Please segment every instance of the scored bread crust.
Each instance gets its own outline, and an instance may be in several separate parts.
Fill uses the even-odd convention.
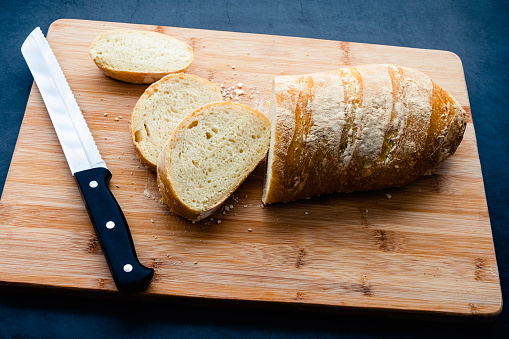
[[[136,104],[131,117],[131,133],[132,141],[136,151],[136,153],[143,165],[151,171],[156,172],[157,162],[157,157],[150,159],[148,152],[142,144],[137,140],[136,133],[144,127],[144,114],[146,114],[142,108],[151,97],[165,87],[165,85],[174,81],[184,80],[189,83],[193,83],[193,85],[199,86],[198,90],[204,97],[205,94],[215,101],[222,101],[222,96],[220,88],[215,84],[207,80],[191,74],[180,73],[178,74],[171,74],[167,75],[158,81],[150,85],[140,97]],[[184,117],[193,111],[191,110],[187,112],[180,112],[180,120],[184,118]],[[169,110],[167,114],[178,114]],[[165,139],[168,138],[173,130],[171,130]],[[203,102],[203,105],[208,103],[210,102]],[[199,104],[195,109],[199,107]]]
[[[198,221],[207,217],[214,213],[242,183],[257,166],[264,159],[269,146],[270,128],[270,122],[262,113],[247,106],[237,103],[227,102],[221,102],[213,103],[203,106],[184,118],[176,128],[163,149],[159,157],[157,167],[157,179],[159,190],[162,196],[162,202],[169,206],[171,210],[179,215],[192,221]],[[245,169],[245,174],[231,189],[224,193],[222,197],[206,209],[203,210],[195,209],[188,205],[176,191],[173,182],[177,179],[171,177],[169,166],[172,166],[172,159],[169,154],[172,144],[176,143],[183,130],[187,129],[189,124],[208,112],[212,111],[222,106],[228,106],[243,110],[245,114],[252,115],[261,122],[264,126],[266,134],[262,137],[266,139],[262,150],[260,148],[260,154],[251,165]]]
[[[414,69],[392,65],[374,64],[341,69],[336,71],[297,76],[283,76],[274,78],[271,104],[272,128],[271,144],[268,155],[267,174],[262,199],[264,203],[285,202],[307,197],[336,192],[364,191],[405,185],[424,174],[430,174],[437,166],[454,152],[461,142],[467,121],[467,114],[455,99],[447,92],[422,73]]]
[[[109,30],[102,33],[95,39],[90,48],[89,53],[94,62],[103,73],[109,77],[125,82],[137,84],[150,84],[169,74],[184,72],[190,66],[194,59],[194,52],[191,46],[190,46],[184,42],[163,33],[147,31],[142,31],[119,29]],[[134,70],[126,68],[116,68],[109,65],[101,58],[102,53],[100,45],[102,40],[106,39],[110,36],[116,34],[136,34],[143,35],[148,39],[154,38],[170,40],[176,43],[182,49],[189,53],[189,60],[181,67],[169,69],[153,70]]]

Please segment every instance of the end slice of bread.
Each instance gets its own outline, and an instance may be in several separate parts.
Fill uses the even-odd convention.
[[[168,74],[182,72],[186,70],[192,62],[194,57],[193,49],[187,44],[168,35],[155,32],[117,29],[105,31],[95,39],[90,48],[89,53],[94,62],[102,71],[106,75],[115,79],[131,83],[142,83],[147,84],[155,82]]]
[[[157,170],[157,179],[163,202],[169,206],[173,212],[193,221],[205,218],[218,209],[256,167],[265,156],[269,146],[270,130],[269,120],[261,113],[247,106],[227,101],[205,105],[187,116],[175,129],[160,155]]]
[[[131,119],[131,128],[132,140],[139,158],[147,168],[155,172],[159,155],[164,145],[177,125],[184,117],[203,105],[213,102],[222,101],[222,95],[219,87],[211,82],[194,75],[180,73],[168,75],[147,88],[138,101],[134,109]]]

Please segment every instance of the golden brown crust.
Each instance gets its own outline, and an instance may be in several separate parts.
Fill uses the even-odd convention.
[[[395,65],[364,65],[331,72],[299,76],[275,77],[273,89],[275,104],[272,109],[274,127],[273,144],[269,151],[268,176],[263,199],[265,203],[294,200],[305,197],[336,192],[345,192],[377,189],[404,185],[431,171],[455,151],[461,141],[467,121],[466,113],[450,95],[419,71]],[[334,92],[325,89],[341,84]]]
[[[110,68],[104,67],[98,65],[99,69],[107,76],[120,81],[136,84],[151,84],[159,80],[165,76],[169,74],[174,74],[178,73],[185,72],[189,66],[185,67],[187,68],[180,69],[174,72],[148,73],[150,72],[137,72],[122,70],[115,70]]]

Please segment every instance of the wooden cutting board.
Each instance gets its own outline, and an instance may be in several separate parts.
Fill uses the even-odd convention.
[[[469,123],[462,143],[455,154],[433,174],[404,187],[369,192],[327,195],[286,204],[260,205],[264,172],[262,166],[253,173],[218,212],[206,220],[193,224],[173,214],[160,202],[155,176],[141,165],[131,144],[129,120],[133,107],[147,86],[124,83],[105,77],[88,56],[88,48],[95,37],[107,29],[126,28],[156,31],[172,35],[192,45],[196,59],[187,71],[223,85],[231,98],[267,113],[273,75],[299,74],[331,70],[345,66],[369,63],[395,63],[421,70],[450,92],[468,112],[469,102],[461,60],[451,52],[288,37],[79,20],[58,20],[49,27],[48,39],[76,97],[103,157],[114,176],[110,185],[128,220],[140,261],[156,270],[154,281],[141,296],[177,296],[338,306],[350,308],[483,316],[496,316],[502,307],[501,291],[473,123]],[[39,93],[33,85],[0,204],[0,279],[3,284],[53,287],[57,289],[80,291],[116,290],[88,217]],[[242,87],[245,94],[237,97],[232,89]]]

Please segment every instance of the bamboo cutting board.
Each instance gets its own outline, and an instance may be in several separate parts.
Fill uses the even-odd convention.
[[[129,120],[134,105],[147,86],[124,83],[105,77],[90,59],[88,49],[94,38],[104,30],[118,28],[152,30],[172,35],[192,45],[196,59],[187,71],[223,85],[226,98],[244,103],[267,114],[273,75],[300,74],[331,70],[345,66],[369,63],[395,63],[421,70],[447,90],[469,111],[469,102],[461,61],[450,52],[287,37],[78,20],[58,20],[50,27],[48,38],[81,108],[102,155],[113,175],[110,185],[128,221],[140,261],[156,270],[154,282],[141,296],[177,296],[338,306],[351,308],[484,316],[495,316],[501,309],[501,292],[491,230],[473,124],[469,123],[462,143],[455,154],[433,174],[401,188],[358,193],[329,195],[285,204],[261,205],[264,170],[261,165],[213,217],[194,224],[174,215],[160,201],[155,175],[141,165],[131,144]],[[0,205],[0,281],[4,284],[53,287],[58,289],[79,291],[116,290],[87,214],[38,91],[35,84],[30,95]],[[232,89],[241,87],[246,94],[237,96]]]

